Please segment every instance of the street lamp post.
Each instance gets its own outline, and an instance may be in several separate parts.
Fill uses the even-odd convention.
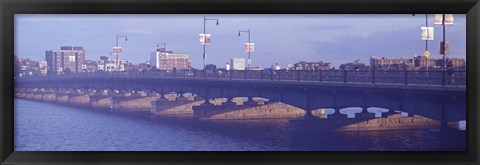
[[[121,38],[125,38],[125,41],[129,40],[128,39],[126,35],[125,36],[117,35],[116,36],[116,47],[118,48],[119,47],[118,43],[118,39]],[[119,69],[118,58],[118,56],[120,52],[117,51],[115,52],[116,56],[116,69]]]
[[[426,17],[425,26],[427,29],[427,39],[425,41],[425,51],[428,52],[428,39],[429,35],[428,24],[428,14],[425,14]],[[428,55],[426,58],[426,66],[427,64],[426,68],[427,72],[427,77],[428,75],[429,64]]]
[[[245,31],[241,31],[241,29],[238,33],[238,37],[239,35],[240,37],[242,32],[248,33],[248,41],[249,45],[251,42],[250,33],[250,29],[249,29]],[[248,50],[248,55],[247,68],[250,68],[251,60],[250,56],[251,52],[252,51]]]
[[[428,71],[429,67],[429,63],[428,56],[429,58],[428,46],[428,42],[429,40],[433,40],[433,38],[430,38],[430,32],[431,32],[428,26],[428,14],[425,14],[425,27],[422,27],[422,29],[425,28],[426,33],[426,37],[421,39],[424,40],[425,40],[425,53],[423,54],[426,58],[426,65],[425,69]],[[412,16],[415,16],[415,14],[412,14]],[[428,77],[428,72],[425,74],[427,74]]]
[[[445,14],[442,14],[442,18],[443,34],[443,53],[442,51],[443,55],[443,63],[444,63],[443,67],[443,71],[445,72],[447,67],[446,62],[446,38],[445,33],[446,35],[445,30]]]
[[[206,32],[206,22],[209,20],[216,20],[216,24],[218,27],[219,23],[219,19],[213,18],[207,18],[204,16],[203,32],[204,35]],[[203,64],[205,70],[206,64],[206,41],[203,45]]]

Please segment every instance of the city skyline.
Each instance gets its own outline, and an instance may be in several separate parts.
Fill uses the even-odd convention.
[[[251,29],[252,33],[252,41],[255,45],[255,50],[252,54],[252,66],[258,66],[267,67],[278,62],[282,67],[301,61],[319,61],[330,62],[334,67],[359,59],[366,64],[371,56],[393,58],[412,58],[415,54],[422,55],[425,50],[425,41],[420,40],[420,27],[425,25],[425,15],[414,15],[404,14],[402,15],[205,15],[208,17],[220,19],[217,27],[214,22],[207,22],[207,33],[212,33],[212,44],[207,47],[207,64],[214,64],[221,67],[232,58],[248,58],[244,50],[244,44],[249,39],[245,36],[237,36],[238,31]],[[188,53],[193,67],[202,69],[202,54],[203,49],[198,40],[198,34],[203,32],[203,15],[15,15],[15,54],[22,58],[30,58],[34,60],[44,60],[45,50],[52,50],[64,45],[84,46],[86,60],[96,60],[103,56],[116,57],[110,54],[115,43],[115,35],[128,35],[128,41],[119,41],[120,46],[124,47],[123,54],[118,59],[131,60],[138,64],[150,60],[150,53],[155,51],[157,44],[163,42],[167,43],[167,49],[177,53]],[[466,46],[466,40],[465,15],[455,15],[455,25],[447,27],[447,39],[450,43],[451,50],[449,57],[458,58],[465,58]],[[442,58],[438,53],[438,44],[442,38],[441,27],[433,25],[433,15],[429,15],[429,26],[435,27],[435,41],[429,41],[430,58]],[[345,48],[347,44],[349,49]]]

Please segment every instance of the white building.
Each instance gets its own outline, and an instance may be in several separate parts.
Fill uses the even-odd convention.
[[[125,71],[125,64],[132,63],[134,63],[130,60],[118,60],[119,65],[117,69],[116,66],[116,61],[114,60],[110,60],[106,61],[102,60],[98,60],[100,61],[97,61],[97,70],[100,71],[100,70],[105,71],[110,71],[108,72],[115,71]]]
[[[48,66],[47,61],[39,61],[38,65],[40,72],[40,74],[44,76],[45,75],[46,75],[48,70]]]
[[[245,58],[232,58],[230,63],[231,65],[232,70],[245,70]]]

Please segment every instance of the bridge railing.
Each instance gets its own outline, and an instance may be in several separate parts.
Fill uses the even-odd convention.
[[[43,79],[63,79],[86,78],[158,78],[181,79],[208,79],[231,80],[244,80],[267,81],[293,81],[310,82],[333,83],[369,84],[415,85],[421,85],[428,86],[433,85],[466,87],[466,71],[462,70],[451,70],[445,71],[433,70],[429,71],[423,70],[418,71],[412,70],[323,70],[229,70],[177,70],[173,71],[157,70],[158,71],[136,72],[102,72],[84,73],[57,75],[53,75],[37,77],[27,77],[21,79],[32,79],[36,80]]]

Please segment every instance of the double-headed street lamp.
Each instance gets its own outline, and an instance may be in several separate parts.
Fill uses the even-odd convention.
[[[119,38],[125,38],[125,41],[129,40],[128,39],[126,35],[124,36],[120,35],[116,35],[116,47],[114,48],[114,52],[116,55],[116,68],[114,69],[119,69],[118,58],[118,56],[121,52],[121,48],[119,48],[118,41]]]
[[[238,36],[242,36],[241,35],[242,32],[247,33],[248,33],[248,43],[249,44],[245,45],[245,48],[248,53],[247,69],[248,68],[250,68],[251,62],[250,53],[251,55],[252,50],[251,50],[253,47],[253,45],[251,45],[251,40],[250,35],[251,37],[250,33],[250,29],[246,30],[243,30],[245,31],[239,30],[238,35]]]
[[[203,41],[204,41],[203,46],[203,60],[204,70],[206,66],[206,43],[207,45],[206,36],[206,22],[209,20],[215,20],[216,22],[217,27],[219,24],[219,19],[213,18],[206,18],[204,15],[203,34],[204,35],[203,38],[204,36]]]
[[[437,25],[442,25],[443,27],[443,40],[440,44],[440,54],[444,55],[443,56],[443,72],[442,76],[444,81],[443,80],[442,86],[446,85],[445,76],[445,71],[447,71],[447,61],[446,57],[448,53],[449,49],[449,46],[447,42],[446,41],[446,25],[452,25],[454,24],[453,19],[453,14],[448,14],[448,18],[447,19],[447,14],[437,14],[435,15],[434,24]],[[448,73],[451,74],[453,73]]]

